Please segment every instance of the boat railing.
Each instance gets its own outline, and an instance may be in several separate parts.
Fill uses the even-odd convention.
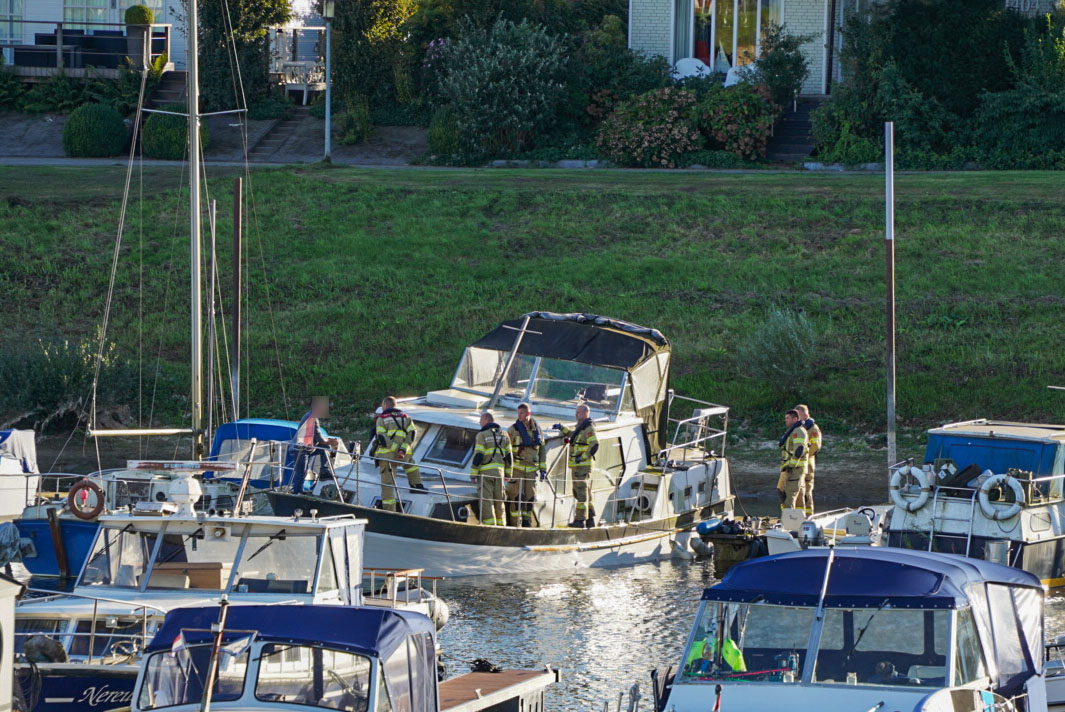
[[[1028,506],[1034,503],[1033,491],[1038,493],[1038,504],[1044,504],[1062,499],[1065,488],[1065,473],[1053,475],[1024,478],[1021,482],[1025,490],[1025,501],[1021,506]],[[940,484],[935,481],[936,475],[926,466],[921,466],[924,476],[932,480],[926,483],[935,490],[939,500],[944,497],[968,500],[973,499],[974,491],[980,489],[963,485],[950,485]],[[904,480],[912,477],[911,468],[917,467],[915,458],[911,457],[889,466],[889,477],[893,478],[896,473],[900,474]],[[1009,474],[1009,470],[1015,470],[1020,468],[1008,468],[1007,472],[994,474]],[[1052,485],[1056,482],[1060,483],[1056,488]]]
[[[682,456],[687,450],[694,449],[711,453],[716,453],[723,457],[725,453],[729,407],[684,396],[680,396],[670,392],[667,401],[667,434],[672,430],[672,436],[667,446],[658,452],[658,461],[667,464],[673,460],[676,453]],[[682,408],[684,412],[691,414],[686,417],[674,416],[674,406]],[[715,449],[713,445],[719,445],[719,449]]]
[[[420,601],[423,581],[430,581],[433,598],[437,597],[437,582],[445,577],[431,576],[425,576],[423,568],[407,569],[377,567],[363,569],[363,579],[369,579],[368,589],[370,598],[385,598],[394,608],[398,603],[408,604],[412,601],[411,596],[413,592]]]
[[[62,593],[30,587],[26,591],[45,595],[28,600],[35,602],[43,602],[75,598],[93,601],[93,609],[88,632],[80,632],[50,633],[47,637],[68,639],[71,643],[67,648],[72,648],[75,640],[81,638],[88,638],[86,657],[88,663],[93,661],[96,637],[100,635],[114,641],[111,646],[112,651],[116,645],[127,642],[130,647],[128,654],[134,654],[145,647],[152,637],[148,632],[148,616],[165,615],[168,610],[161,607],[141,602],[82,594],[76,592]],[[117,615],[111,610],[103,615],[105,627],[118,628],[117,622],[111,625],[110,620],[132,616],[138,616],[140,620],[140,630],[136,633],[97,633],[98,623],[101,617],[99,609],[100,603],[126,605],[131,607],[129,613]],[[27,639],[32,636],[47,634],[40,631],[15,632],[15,637]],[[79,625],[84,619],[74,618]]]

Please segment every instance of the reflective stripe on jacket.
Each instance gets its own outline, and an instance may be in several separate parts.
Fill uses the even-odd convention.
[[[498,423],[493,422],[481,429],[476,435],[473,462],[471,469],[471,476],[498,471],[504,472],[509,477],[513,460],[510,440],[506,433],[502,432]]]
[[[808,446],[810,458],[813,458],[822,448],[822,433],[820,427],[816,423],[812,423],[810,428],[807,428],[808,436]]]
[[[781,468],[792,468],[805,467],[808,461],[808,432],[801,426],[797,426],[791,432],[781,449]]]
[[[562,430],[563,435],[570,437],[569,467],[587,467],[592,465],[598,448],[598,442],[594,423],[589,418],[572,430],[564,426]]]
[[[546,449],[542,431],[535,419],[530,418],[530,424],[527,428],[528,435],[535,444],[530,446],[523,445],[523,440],[516,423],[509,428],[508,433],[514,453],[515,460],[532,465],[537,465],[539,469],[546,469]]]
[[[410,452],[416,438],[417,431],[410,417],[398,409],[391,408],[384,411],[377,416],[375,434],[377,446],[374,454],[378,457],[390,458],[402,450]]]

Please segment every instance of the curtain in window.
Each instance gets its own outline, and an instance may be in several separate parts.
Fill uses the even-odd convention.
[[[691,29],[694,9],[692,0],[674,0],[675,4],[674,11],[674,26],[673,59],[674,63],[680,59],[691,57],[693,52]]]

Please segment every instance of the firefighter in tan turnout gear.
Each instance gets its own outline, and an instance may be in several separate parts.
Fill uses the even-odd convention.
[[[785,412],[785,421],[787,429],[779,442],[781,454],[781,464],[777,487],[781,502],[781,510],[802,506],[802,493],[808,458],[808,434],[802,423],[796,410],[792,409]]]
[[[514,456],[513,475],[505,489],[510,525],[533,526],[531,504],[535,502],[535,486],[537,478],[546,479],[546,448],[541,428],[531,414],[531,406],[527,403],[521,403],[517,410],[517,420],[508,430]]]
[[[808,460],[806,474],[804,478],[803,497],[802,505],[807,516],[814,514],[814,508],[813,493],[815,481],[816,457],[822,448],[822,433],[820,427],[811,416],[808,405],[801,404],[794,407],[804,427],[808,432]]]
[[[411,491],[427,492],[421,481],[419,469],[412,463],[414,446],[417,432],[411,418],[396,407],[396,399],[389,395],[381,401],[381,413],[376,416],[374,448],[372,455],[379,470],[381,481],[381,501],[382,509],[395,512],[399,510],[395,476],[398,467],[402,467],[407,477]]]
[[[561,424],[554,425],[567,439],[569,446],[569,464],[572,480],[573,493],[576,501],[574,521],[568,526],[578,528],[590,528],[595,526],[595,511],[589,500],[590,478],[595,456],[599,447],[594,424],[590,417],[590,410],[587,405],[582,404],[577,407],[575,414],[577,425],[572,430]]]
[[[510,479],[512,473],[513,459],[510,438],[495,421],[492,411],[483,411],[480,417],[480,431],[476,434],[471,474],[478,482],[480,506],[479,516],[483,524],[503,526],[506,524],[504,502],[504,478]]]

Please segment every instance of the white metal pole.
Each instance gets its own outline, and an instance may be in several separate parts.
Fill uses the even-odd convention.
[[[193,458],[200,458],[203,454],[203,398],[202,365],[203,359],[201,335],[202,327],[201,256],[200,160],[198,103],[199,99],[198,72],[198,23],[197,0],[189,0],[187,16],[188,76],[190,228],[191,316],[191,425],[193,432]]]
[[[331,26],[332,22],[331,19],[326,19],[326,31],[325,67],[326,77],[325,102],[325,153],[324,158],[326,162],[331,161]]]
[[[896,431],[896,392],[895,325],[894,196],[893,144],[894,140],[893,122],[885,122],[885,247],[886,269],[886,330],[887,354],[886,387],[887,419],[887,445],[889,466],[897,464]]]

